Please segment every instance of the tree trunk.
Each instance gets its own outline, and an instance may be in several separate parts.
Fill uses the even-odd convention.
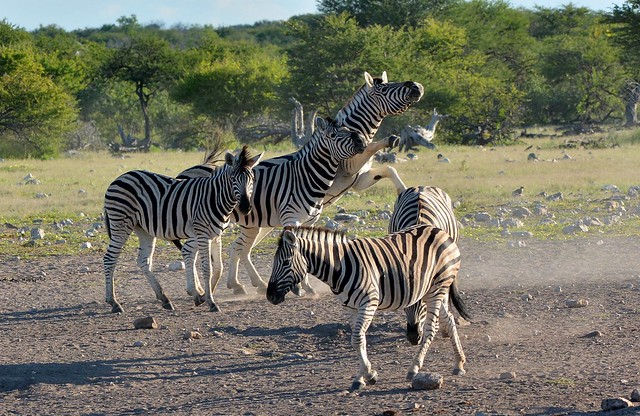
[[[298,147],[304,146],[312,137],[314,130],[314,123],[317,112],[317,110],[311,113],[305,124],[304,119],[304,112],[302,104],[298,100],[290,96],[289,101],[294,104],[294,108],[292,112],[291,129],[291,138],[293,143]]]
[[[637,109],[640,102],[640,83],[636,82],[630,82],[627,86],[625,93],[625,115],[626,121],[625,125],[629,127],[638,125],[638,118]]]
[[[149,150],[151,143],[151,124],[150,119],[148,113],[148,108],[149,96],[145,94],[143,89],[144,85],[142,83],[138,83],[136,87],[136,93],[139,99],[140,104],[144,119],[144,128],[145,132],[143,141],[140,145],[141,148],[145,150]]]

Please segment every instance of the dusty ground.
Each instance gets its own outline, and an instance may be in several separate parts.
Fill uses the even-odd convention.
[[[182,272],[160,271],[159,276],[176,307],[176,312],[162,311],[145,279],[135,270],[134,253],[125,253],[117,270],[119,296],[127,313],[115,316],[104,301],[104,286],[100,256],[46,258],[34,261],[3,259],[0,263],[0,415],[124,414],[343,415],[418,414],[591,414],[600,410],[601,399],[620,396],[628,398],[634,388],[640,388],[640,237],[604,238],[600,241],[579,239],[571,242],[527,242],[527,247],[507,248],[507,243],[480,243],[462,239],[463,266],[460,285],[475,319],[471,325],[459,328],[468,360],[464,377],[451,375],[453,356],[448,340],[438,337],[426,357],[426,369],[445,375],[445,385],[438,391],[413,391],[404,377],[415,349],[404,338],[404,316],[400,312],[378,314],[368,334],[369,356],[380,377],[377,384],[357,393],[346,393],[358,365],[350,345],[344,310],[326,290],[318,299],[288,297],[283,305],[273,306],[261,296],[235,297],[221,283],[217,296],[224,313],[214,314],[193,306],[185,292]],[[133,330],[133,319],[152,315],[161,327],[156,330]],[[177,251],[164,247],[155,258],[159,269],[177,256]],[[564,301],[583,298],[590,303],[586,308],[567,308]],[[267,276],[271,265],[266,255],[257,259],[258,268]],[[199,330],[202,339],[184,340],[185,331]],[[515,372],[515,379],[500,379],[504,372]],[[585,336],[599,330],[603,336]]]

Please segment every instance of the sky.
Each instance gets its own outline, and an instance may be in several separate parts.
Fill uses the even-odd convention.
[[[154,23],[162,24],[167,28],[179,23],[186,25],[211,25],[215,27],[231,26],[241,24],[252,24],[258,21],[286,20],[295,15],[311,13],[317,13],[317,0],[0,0],[0,18],[14,25],[30,31],[42,26],[54,24],[68,31],[87,28],[98,28],[105,24],[115,24],[118,17],[135,15],[139,23],[143,25]],[[530,8],[537,6],[556,8],[571,3],[575,5],[601,11],[610,11],[614,4],[623,4],[623,0],[508,0],[512,6]]]

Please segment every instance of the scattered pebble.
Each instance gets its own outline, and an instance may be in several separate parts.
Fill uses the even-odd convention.
[[[438,389],[442,387],[444,381],[443,376],[437,373],[419,373],[415,375],[412,381],[412,388],[415,390],[431,390]]]
[[[504,372],[500,374],[500,379],[505,380],[511,380],[516,378],[516,373],[514,372]]]
[[[140,318],[136,319],[133,323],[135,328],[138,329],[155,329],[159,328],[154,318],[150,316],[142,318]]]
[[[622,398],[608,398],[602,400],[601,405],[602,410],[607,411],[617,410],[635,406],[629,400]]]
[[[565,305],[569,308],[577,308],[584,307],[588,306],[588,301],[584,299],[576,299],[578,300],[572,299],[570,299],[565,301]]]

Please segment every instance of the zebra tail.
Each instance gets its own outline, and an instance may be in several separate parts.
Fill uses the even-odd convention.
[[[111,239],[111,234],[110,223],[108,215],[106,209],[104,212],[104,221],[105,225],[108,235],[109,239]]]
[[[183,246],[181,242],[179,241],[181,240],[171,240],[174,245],[180,250],[181,250]]]
[[[460,296],[457,283],[457,279],[454,279],[450,287],[449,293],[449,297],[451,302],[457,310],[462,318],[470,322],[471,322],[472,318],[463,300]]]

